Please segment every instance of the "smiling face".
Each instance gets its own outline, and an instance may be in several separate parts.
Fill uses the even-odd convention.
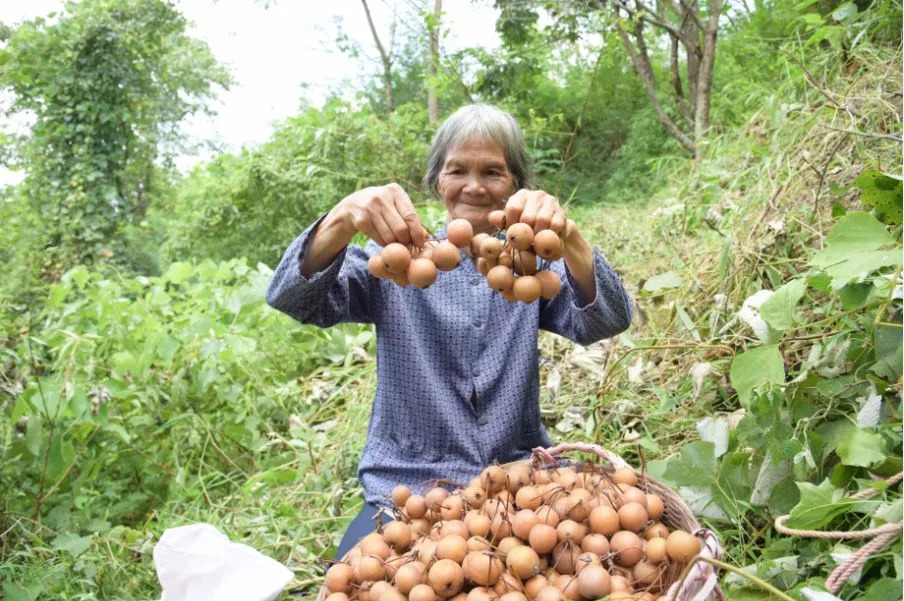
[[[515,191],[515,181],[507,166],[503,147],[497,143],[480,138],[472,138],[449,150],[437,181],[437,187],[449,214],[449,220],[463,218],[469,221],[477,232],[491,232],[493,228],[487,219],[489,212],[498,209],[503,209],[507,200]]]

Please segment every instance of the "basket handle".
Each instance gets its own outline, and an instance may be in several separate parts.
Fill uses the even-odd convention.
[[[559,456],[564,453],[574,451],[580,451],[594,454],[608,461],[617,469],[628,468],[632,467],[625,460],[615,453],[595,444],[574,442],[570,443],[563,443],[546,449],[542,447],[537,447],[532,450],[532,464],[535,468],[545,465],[556,463]]]

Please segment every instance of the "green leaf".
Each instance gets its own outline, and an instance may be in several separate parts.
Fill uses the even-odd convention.
[[[166,334],[157,347],[157,353],[160,358],[167,362],[171,362],[175,354],[182,344],[175,338],[167,334]]]
[[[826,238],[826,248],[814,254],[810,261],[811,265],[823,271],[832,278],[832,287],[837,290],[852,281],[861,281],[875,271],[883,267],[896,266],[901,263],[901,249],[896,247],[895,241],[876,218],[866,212],[852,212],[839,219]]]
[[[90,547],[92,543],[92,536],[81,537],[73,533],[66,532],[61,534],[55,538],[52,544],[52,548],[66,551],[74,556],[78,556]]]
[[[786,330],[792,327],[794,309],[805,293],[805,281],[802,277],[791,281],[781,287],[760,306],[759,312],[763,319],[773,328],[780,331]]]
[[[765,384],[770,383],[781,385],[785,377],[783,360],[777,346],[771,345],[752,349],[736,356],[732,363],[730,371],[730,378],[742,404],[746,405],[749,401],[754,390]]]
[[[41,417],[37,415],[33,415],[28,418],[26,429],[25,443],[26,447],[31,454],[35,456],[39,455],[41,450],[43,435],[43,422]]]
[[[875,581],[869,587],[864,595],[855,598],[855,601],[884,601],[901,598],[901,581],[891,578],[886,577]]]
[[[664,476],[669,481],[680,486],[708,485],[712,483],[717,473],[717,465],[714,451],[715,447],[713,443],[699,440],[688,444],[682,447],[679,458],[669,461]]]
[[[839,290],[839,296],[842,303],[842,308],[847,311],[853,310],[865,304],[874,288],[873,283],[851,283],[846,285]]]
[[[163,276],[166,279],[175,284],[181,283],[191,277],[194,271],[191,264],[184,262],[178,262],[171,264]]]
[[[854,428],[840,441],[835,450],[844,465],[864,467],[869,467],[883,461],[887,453],[884,439],[879,433],[860,428]]]
[[[834,487],[827,478],[819,486],[805,482],[797,483],[800,493],[800,501],[790,512],[791,517],[787,524],[790,528],[805,529],[819,529],[828,524],[837,516],[847,511],[851,505],[840,503],[844,496],[843,490]]]
[[[831,14],[833,19],[839,22],[844,22],[853,19],[858,13],[858,9],[856,5],[851,2],[845,2],[836,8]]]
[[[877,170],[864,171],[852,182],[860,191],[860,199],[863,204],[874,209],[879,220],[887,224],[900,224],[902,220],[902,195],[904,191],[902,187],[902,180],[886,175]]]
[[[654,276],[648,279],[644,284],[642,291],[649,293],[656,293],[666,289],[671,289],[679,287],[683,284],[683,279],[675,272],[670,271],[665,273]]]
[[[15,583],[11,582],[5,582],[3,585],[3,598],[6,601],[34,601],[37,595],[33,595],[29,591]]]
[[[904,361],[904,352],[902,352],[902,339],[900,326],[879,324],[874,327],[874,347],[875,363],[870,370],[891,382],[895,382],[899,380],[902,374],[902,361]]]

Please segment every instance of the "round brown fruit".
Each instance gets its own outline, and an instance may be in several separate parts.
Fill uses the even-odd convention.
[[[603,534],[591,533],[584,537],[581,543],[582,551],[594,553],[598,555],[603,556],[609,553],[610,549],[609,541]]]
[[[660,538],[667,539],[669,535],[669,531],[667,527],[660,522],[656,522],[645,529],[644,534],[645,538],[648,540],[659,537]]]
[[[426,578],[426,572],[424,564],[419,561],[412,561],[399,567],[395,576],[395,582],[396,586],[402,593],[407,594],[416,586],[425,582]]]
[[[497,465],[493,465],[484,469],[480,476],[480,481],[483,487],[491,494],[493,494],[505,488],[506,480],[505,470],[501,467]]]
[[[373,254],[368,260],[368,269],[373,276],[380,278],[386,278],[391,275],[385,264],[381,254]]]
[[[453,596],[461,590],[464,580],[464,573],[461,565],[449,559],[440,559],[431,567],[428,573],[428,583],[439,596],[446,598]]]
[[[436,555],[438,559],[449,559],[459,564],[462,562],[468,551],[468,545],[466,539],[458,535],[448,535],[441,538],[437,544]]]
[[[548,270],[541,270],[534,275],[540,281],[541,287],[541,297],[548,300],[553,298],[560,292],[562,284],[561,280],[556,273]]]
[[[470,222],[464,219],[453,219],[447,226],[446,232],[449,242],[459,248],[467,247],[471,243],[473,235],[473,228]]]
[[[461,257],[459,249],[455,245],[448,241],[441,241],[434,249],[431,259],[439,270],[444,271],[448,271],[453,269],[459,265]]]
[[[611,507],[602,505],[595,508],[590,512],[589,521],[591,531],[595,533],[610,536],[616,533],[619,528],[619,519],[616,511]]]
[[[525,250],[530,247],[534,237],[532,228],[528,225],[524,223],[515,223],[508,227],[506,234],[506,239],[509,245],[518,250]]]
[[[471,240],[470,247],[473,256],[479,256],[480,254],[479,250],[482,243],[489,235],[485,233],[481,232],[473,236]]]
[[[540,281],[534,276],[527,275],[519,277],[515,280],[512,290],[515,296],[520,302],[531,303],[535,301],[540,297],[541,289]]]
[[[685,563],[700,553],[701,547],[700,540],[687,532],[682,530],[674,530],[668,537],[666,541],[666,552],[670,558],[681,563]]]
[[[659,579],[660,573],[660,567],[644,560],[641,560],[634,566],[633,573],[635,584],[640,584],[646,586],[652,585]]]
[[[427,288],[436,281],[437,275],[437,269],[434,263],[430,259],[422,258],[416,258],[410,261],[407,274],[410,283],[418,288]]]
[[[408,593],[408,601],[436,601],[436,593],[428,584],[416,584]]]
[[[646,555],[648,560],[653,563],[661,563],[666,557],[666,539],[657,537],[647,541],[646,548]]]
[[[614,534],[610,539],[610,546],[611,550],[616,556],[616,561],[621,565],[631,567],[635,565],[643,556],[642,541],[637,535],[629,531],[623,530]]]
[[[404,506],[405,503],[411,495],[410,489],[404,485],[398,485],[391,490],[391,497],[395,506],[400,508]]]
[[[625,484],[629,486],[635,486],[637,483],[637,476],[635,470],[628,468],[621,468],[616,470],[612,475],[612,480],[617,484]]]
[[[597,599],[608,595],[611,589],[610,574],[600,565],[589,565],[582,569],[578,577],[578,585],[581,596],[587,599]]]
[[[426,514],[427,508],[426,502],[423,496],[419,495],[411,495],[407,500],[405,504],[405,512],[412,518],[421,518]]]
[[[522,509],[515,513],[511,520],[513,534],[523,540],[527,540],[531,530],[539,521],[535,513],[530,509]]]
[[[513,259],[513,268],[517,275],[534,275],[537,271],[536,255],[532,252],[528,250],[514,252]]]
[[[646,505],[650,520],[657,521],[661,518],[664,509],[664,504],[661,498],[657,495],[648,493],[646,496]]]
[[[539,231],[534,237],[533,242],[533,247],[537,255],[547,260],[556,260],[561,257],[561,251],[562,243],[557,233],[551,230],[548,229]]]
[[[535,550],[528,546],[523,545],[519,545],[509,550],[506,554],[506,565],[511,572],[520,579],[523,580],[540,574],[540,559]]]
[[[381,255],[385,266],[391,274],[399,274],[407,272],[408,267],[411,261],[411,255],[409,251],[406,247],[399,243],[394,242],[389,244],[382,250]]]
[[[400,521],[393,521],[384,527],[383,534],[384,541],[393,548],[396,552],[400,553],[408,549],[412,541],[412,532],[409,525]]]
[[[479,257],[477,260],[477,269],[482,275],[487,276],[489,270],[496,266],[495,261],[486,259],[485,257]]]
[[[502,242],[498,239],[490,236],[483,240],[480,246],[480,256],[496,261],[503,249]]]
[[[621,529],[625,530],[629,530],[633,532],[639,532],[646,526],[648,518],[647,512],[644,506],[636,502],[628,502],[621,506],[617,512]]]
[[[347,564],[341,563],[336,563],[327,570],[325,581],[327,589],[331,592],[336,592],[347,593],[351,590],[351,586],[355,575],[352,567]]]
[[[469,582],[482,586],[491,586],[495,585],[502,573],[503,567],[501,560],[490,551],[472,551],[467,554],[462,564],[465,575]]]
[[[488,215],[488,221],[497,228],[504,229],[505,223],[505,215],[504,211],[500,210],[493,210]]]
[[[558,542],[556,530],[550,525],[542,523],[538,523],[531,530],[529,534],[528,541],[530,545],[537,553],[542,554],[552,551]]]
[[[501,292],[512,288],[515,279],[511,269],[502,265],[497,265],[489,270],[486,276],[489,287],[494,290]]]

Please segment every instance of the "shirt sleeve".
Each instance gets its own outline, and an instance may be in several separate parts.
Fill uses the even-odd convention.
[[[266,298],[268,304],[301,322],[327,327],[343,322],[374,323],[373,300],[376,281],[367,268],[367,263],[370,253],[366,249],[352,245],[344,247],[330,264],[321,271],[306,277],[301,274],[301,267],[311,236],[325,217],[321,217],[304,231],[288,248],[276,269],[267,291]]]
[[[552,299],[541,303],[540,328],[559,334],[581,345],[588,345],[601,339],[611,337],[625,330],[630,326],[632,315],[631,301],[619,277],[595,247],[593,253],[595,284],[595,298],[585,303],[580,297],[578,285],[565,265],[564,259],[552,263],[548,269],[558,274],[563,281],[562,287],[558,295]]]

